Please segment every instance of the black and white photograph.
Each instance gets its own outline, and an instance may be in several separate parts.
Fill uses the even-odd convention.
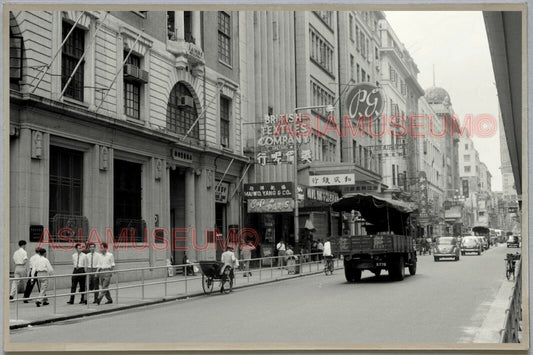
[[[358,2],[338,4],[171,4],[3,4],[3,181],[4,291],[4,351],[253,351],[470,350],[504,353],[529,350],[528,217],[528,172],[527,12],[531,10],[526,3],[491,4],[372,4]]]

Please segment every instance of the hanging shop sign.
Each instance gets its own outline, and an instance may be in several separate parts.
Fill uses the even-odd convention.
[[[327,203],[331,203],[336,202],[339,198],[338,194],[336,192],[330,191],[323,189],[317,188],[307,187],[305,196],[307,200],[311,200],[321,202]]]
[[[283,114],[278,116],[274,115],[265,115],[262,124],[260,128],[259,137],[256,143],[257,147],[256,162],[262,166],[269,164],[275,165],[285,163],[292,164],[295,159],[294,145],[297,144],[299,148],[297,154],[298,162],[303,164],[312,162],[312,150],[304,146],[309,144],[310,140],[308,132],[303,132],[301,126],[298,126],[298,134],[296,131],[294,121],[297,116],[294,114]]]
[[[244,198],[249,200],[253,199],[276,198],[291,198],[293,195],[293,182],[274,182],[272,183],[258,183],[244,184]]]
[[[229,184],[224,182],[220,183],[219,181],[216,181],[215,198],[215,202],[220,203],[227,203],[227,200],[229,188]]]
[[[294,200],[291,198],[261,198],[259,199],[249,199],[247,205],[247,209],[248,213],[265,213],[288,212],[292,212],[294,208]]]
[[[366,117],[378,117],[382,112],[384,108],[384,103],[385,101],[380,89],[374,85],[366,83],[362,83],[354,86],[351,91],[347,94],[347,98],[345,103],[348,111],[349,116],[353,119],[359,119],[361,116]]]
[[[355,183],[355,173],[349,173],[347,174],[337,174],[319,175],[309,176],[309,186],[332,186],[347,185],[351,185]]]

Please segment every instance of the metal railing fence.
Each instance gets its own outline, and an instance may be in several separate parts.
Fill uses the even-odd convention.
[[[144,300],[147,296],[147,292],[150,287],[150,298],[161,299],[172,297],[185,297],[202,292],[201,283],[202,275],[200,270],[192,276],[186,270],[192,264],[180,264],[139,268],[117,269],[111,271],[112,275],[109,288],[94,290],[89,290],[90,275],[96,275],[100,276],[108,271],[63,274],[31,277],[14,277],[9,279],[10,288],[13,281],[21,281],[25,286],[28,280],[35,279],[39,282],[44,279],[49,279],[48,288],[44,297],[51,300],[53,313],[57,314],[58,298],[84,295],[87,310],[91,307],[90,295],[96,293],[100,294],[108,290],[114,297],[113,303],[119,303],[121,297],[133,297],[130,295],[120,294],[119,290],[140,289],[136,299]],[[286,278],[297,274],[302,275],[323,272],[323,261],[320,253],[310,253],[297,256],[297,260],[294,266],[287,266],[288,257],[279,256],[245,259],[239,260],[239,267],[234,270],[235,277],[233,285],[238,286],[243,277],[246,284],[258,284],[270,280]],[[85,292],[64,292],[69,289],[57,289],[58,278],[70,278],[74,276],[85,276]],[[15,318],[19,320],[19,308],[22,302],[27,303],[32,303],[41,299],[41,295],[20,298],[18,291],[13,301],[15,308]],[[140,280],[121,282],[121,275],[132,273],[140,274]],[[335,257],[334,262],[335,268],[339,268],[343,261]],[[190,282],[195,282],[199,289],[191,292]],[[179,269],[183,270],[182,277],[175,277]],[[154,272],[163,273],[162,277],[153,277]],[[159,289],[154,291],[152,286],[162,285]],[[199,263],[193,262],[192,265],[198,267]]]
[[[521,326],[522,318],[522,275],[521,260],[517,260],[515,267],[517,270],[515,280],[515,284],[513,288],[513,293],[510,299],[509,306],[506,310],[506,315],[500,338],[500,343],[520,343]]]

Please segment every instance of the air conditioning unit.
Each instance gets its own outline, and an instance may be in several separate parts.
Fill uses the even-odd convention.
[[[183,95],[185,96],[179,96],[178,99],[178,107],[184,106],[193,107],[194,105],[193,97]]]
[[[130,80],[135,81],[146,83],[148,82],[148,72],[139,68],[136,66],[132,64],[126,64],[124,67],[124,76],[125,78]]]

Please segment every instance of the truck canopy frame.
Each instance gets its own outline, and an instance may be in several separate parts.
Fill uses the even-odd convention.
[[[372,228],[373,232],[393,232],[399,235],[406,235],[406,229],[409,225],[409,215],[417,210],[416,205],[412,203],[401,201],[365,193],[350,193],[345,195],[337,201],[332,204],[332,209],[337,212],[350,212],[353,210],[359,211],[361,215],[367,222],[373,224]]]

